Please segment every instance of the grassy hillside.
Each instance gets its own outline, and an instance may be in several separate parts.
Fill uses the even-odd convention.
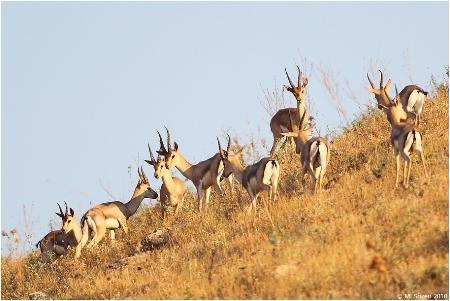
[[[52,265],[41,264],[36,252],[20,259],[2,258],[2,299],[27,298],[29,293],[42,291],[52,298],[67,299],[138,298],[143,299],[184,298],[238,298],[396,298],[399,293],[421,294],[448,293],[448,89],[442,87],[431,101],[427,102],[420,129],[424,136],[425,152],[431,176],[426,180],[416,156],[412,167],[410,188],[393,190],[395,177],[395,162],[389,142],[389,126],[384,115],[378,111],[370,112],[358,120],[333,142],[330,166],[327,176],[326,190],[320,195],[312,195],[311,186],[303,193],[298,176],[298,158],[289,146],[279,153],[282,165],[281,194],[279,200],[268,208],[260,201],[258,213],[252,217],[246,217],[241,208],[248,197],[241,189],[234,198],[220,199],[216,194],[212,195],[212,204],[208,212],[201,214],[195,213],[193,197],[189,198],[180,218],[173,227],[173,240],[168,246],[132,257],[123,264],[110,266],[120,258],[133,255],[141,238],[155,229],[164,226],[156,209],[145,207],[130,222],[130,232],[127,238],[119,231],[118,240],[112,244],[107,239],[94,251],[83,250],[82,259],[62,258]]]

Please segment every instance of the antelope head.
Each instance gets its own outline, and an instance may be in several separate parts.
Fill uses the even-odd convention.
[[[243,149],[244,148],[242,148],[237,151],[232,156],[230,153],[231,139],[229,135],[227,133],[228,141],[226,150],[222,149],[219,139],[217,138],[218,145],[219,149],[219,153],[223,163],[224,163],[224,170],[222,176],[225,177],[229,177],[233,170],[232,165],[237,166],[235,165],[240,165],[239,158],[242,153]]]
[[[172,167],[176,165],[177,160],[179,159],[180,155],[178,152],[178,145],[175,141],[173,147],[172,147],[171,143],[171,139],[169,130],[165,127],[167,135],[167,150],[164,144],[161,135],[158,130],[159,139],[160,143],[160,149],[156,152],[160,155],[164,157],[165,164],[167,169],[171,169]]]
[[[298,125],[295,124],[290,113],[289,111],[289,114],[290,122],[292,130],[293,131],[289,132],[282,133],[280,134],[286,137],[293,137],[296,147],[296,152],[297,154],[301,153],[303,146],[309,138],[311,130],[315,127],[315,123],[313,123],[306,127],[301,128],[301,125],[304,124],[305,114],[306,116],[305,112],[302,116]]]
[[[398,91],[397,86],[395,86],[396,94],[396,95],[393,99],[388,96],[390,95],[386,94],[386,96],[388,101],[388,105],[380,104],[378,105],[383,109],[384,109],[388,116],[388,120],[392,123],[393,122],[404,122],[408,120],[407,115],[403,108]]]
[[[148,198],[155,199],[159,196],[158,195],[150,186],[148,179],[143,170],[142,165],[139,170],[139,167],[138,170],[139,180],[135,188],[133,195],[133,197],[143,195],[144,198]]]
[[[308,83],[308,79],[305,77],[302,78],[302,72],[301,72],[299,67],[297,66],[298,71],[298,75],[297,86],[293,83],[285,67],[285,72],[287,76],[290,86],[284,85],[283,88],[293,94],[298,103],[304,103],[306,87]]]
[[[388,93],[391,86],[391,80],[389,79],[387,83],[384,85],[383,80],[383,74],[381,70],[379,70],[380,74],[380,81],[379,88],[375,88],[375,86],[373,82],[370,78],[368,73],[367,72],[367,77],[369,82],[371,86],[372,87],[368,88],[369,93],[373,93],[375,97],[378,104],[378,108],[382,110],[383,106],[388,106],[390,103]]]
[[[157,160],[155,160],[151,149],[148,143],[148,147],[150,156],[150,160],[145,160],[145,162],[146,162],[154,167],[155,173],[154,171],[154,176],[156,179],[160,179],[162,176],[164,171],[167,170],[167,167],[163,157],[162,158],[158,152]]]
[[[65,201],[65,212],[64,214],[61,208],[61,207],[58,202],[59,211],[61,212],[55,214],[57,214],[62,219],[63,223],[61,230],[64,234],[66,234],[73,230],[74,228],[78,226],[78,224],[74,215],[74,211],[71,207],[69,212],[67,204]]]

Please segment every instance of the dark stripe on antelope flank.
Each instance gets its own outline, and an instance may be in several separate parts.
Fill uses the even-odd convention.
[[[264,170],[267,164],[272,161],[275,161],[274,159],[269,157],[264,157],[266,158],[263,158],[259,161],[253,164],[246,167],[243,173],[242,185],[247,189],[248,185],[249,184],[251,179],[254,178],[258,181],[262,180],[262,178],[258,179],[258,171],[260,171],[260,176],[262,177],[264,172]],[[271,163],[274,164],[273,162]]]
[[[399,94],[401,98],[409,99],[409,98],[411,94],[414,90],[417,90],[425,94],[426,96],[428,93],[429,92],[425,92],[423,89],[416,85],[406,85]]]

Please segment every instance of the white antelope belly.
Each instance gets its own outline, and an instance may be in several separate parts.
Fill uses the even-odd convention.
[[[117,219],[111,218],[109,218],[105,220],[105,225],[107,229],[116,229],[120,227],[120,225]]]

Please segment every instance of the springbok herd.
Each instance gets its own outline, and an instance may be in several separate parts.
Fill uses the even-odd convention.
[[[245,188],[250,198],[248,212],[255,210],[258,196],[264,190],[269,191],[271,201],[276,201],[277,189],[281,167],[275,155],[282,137],[292,137],[295,142],[296,152],[300,157],[302,187],[305,185],[304,174],[309,173],[314,181],[314,193],[321,192],[323,179],[330,157],[330,147],[325,138],[309,136],[315,124],[311,124],[305,104],[305,93],[308,82],[297,65],[298,73],[297,85],[295,85],[285,68],[289,86],[283,85],[284,89],[292,93],[297,102],[297,107],[280,109],[271,119],[270,126],[273,136],[273,142],[270,155],[249,166],[243,167],[240,159],[242,148],[230,153],[231,141],[229,135],[226,149],[222,148],[218,138],[218,152],[210,158],[193,165],[185,159],[176,142],[172,144],[169,130],[166,127],[167,139],[166,147],[159,132],[159,148],[156,160],[149,144],[148,147],[150,159],[144,161],[153,166],[155,179],[163,179],[159,195],[163,220],[169,209],[174,209],[174,216],[177,216],[182,208],[186,190],[184,181],[172,176],[171,169],[175,167],[181,174],[192,182],[196,188],[199,212],[208,205],[212,186],[216,187],[220,194],[224,194],[220,184],[225,177],[230,185],[232,194],[233,176]],[[55,213],[64,221],[61,230],[52,231],[43,237],[36,245],[44,257],[64,255],[70,246],[76,248],[75,258],[80,257],[82,248],[86,245],[90,248],[96,246],[103,238],[108,230],[111,240],[115,239],[115,231],[121,227],[126,234],[128,231],[127,220],[135,214],[144,198],[156,199],[158,195],[150,186],[149,182],[141,166],[138,170],[139,180],[130,201],[126,203],[117,201],[100,204],[88,210],[78,222],[73,209],[68,210],[66,202],[64,212],[58,203],[59,213]],[[409,184],[411,164],[410,154],[415,151],[421,158],[425,175],[428,177],[422,146],[422,136],[418,129],[420,118],[427,93],[417,85],[408,85],[399,94],[396,86],[396,96],[392,99],[388,94],[391,84],[391,79],[384,84],[382,71],[378,89],[367,74],[370,85],[369,92],[374,94],[379,109],[383,110],[391,126],[391,140],[396,160],[396,176],[395,187],[398,187],[399,180],[400,158],[404,160],[403,184],[406,189]]]

